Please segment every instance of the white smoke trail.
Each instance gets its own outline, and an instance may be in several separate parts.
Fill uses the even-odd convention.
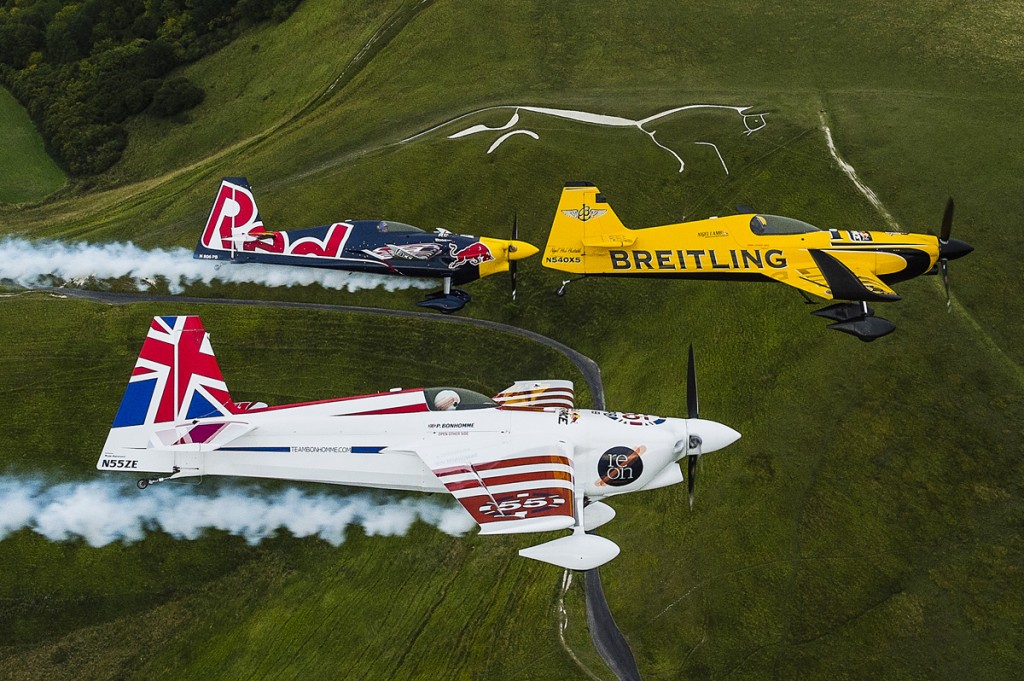
[[[297,537],[316,536],[336,546],[344,542],[346,527],[359,524],[368,535],[404,536],[417,518],[454,537],[465,533],[476,524],[464,509],[426,497],[388,499],[366,493],[346,494],[311,493],[293,487],[267,493],[259,488],[228,487],[204,494],[192,486],[167,484],[142,491],[111,480],[49,484],[37,478],[0,476],[0,542],[12,533],[27,528],[55,542],[81,537],[94,548],[118,541],[137,542],[144,538],[146,531],[158,528],[177,538],[194,539],[209,527],[244,537],[252,545],[284,528]]]
[[[428,279],[349,272],[309,267],[256,264],[242,264],[194,259],[191,250],[180,248],[146,250],[129,243],[92,244],[85,242],[65,243],[54,241],[32,241],[17,237],[8,237],[0,240],[0,280],[10,280],[27,287],[44,283],[48,276],[70,281],[94,278],[101,280],[132,277],[140,289],[149,279],[166,278],[172,293],[180,294],[186,285],[199,282],[252,283],[270,286],[299,286],[317,284],[330,289],[353,291],[381,287],[388,291],[412,288],[430,288],[436,285]]]

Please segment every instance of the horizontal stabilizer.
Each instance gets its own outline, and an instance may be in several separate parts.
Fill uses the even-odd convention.
[[[170,451],[213,451],[224,446],[255,429],[255,426],[249,423],[236,421],[206,421],[198,423],[189,423],[153,432],[148,443],[150,449]]]
[[[615,558],[620,552],[619,546],[606,538],[577,531],[572,535],[554,540],[519,551],[519,555],[555,565],[566,569],[581,570],[593,569]]]
[[[636,237],[632,235],[622,234],[603,234],[595,237],[583,239],[583,246],[590,248],[623,248],[631,245],[636,241]]]

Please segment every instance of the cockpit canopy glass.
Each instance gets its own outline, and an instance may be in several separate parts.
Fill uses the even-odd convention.
[[[809,233],[822,230],[810,224],[788,217],[758,214],[751,219],[750,226],[752,232],[757,235],[785,235]]]
[[[462,388],[443,387],[424,388],[424,393],[428,408],[432,411],[460,411],[477,409],[492,408],[498,406],[490,398],[476,392]]]
[[[378,221],[376,227],[377,231],[380,233],[422,233],[424,230],[414,226],[403,223],[391,221]]]

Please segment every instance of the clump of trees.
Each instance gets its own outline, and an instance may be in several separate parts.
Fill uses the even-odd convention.
[[[203,101],[203,90],[183,77],[166,78],[175,68],[219,49],[253,24],[267,20],[282,21],[296,8],[298,0],[4,0],[0,0],[0,80],[23,104],[41,132],[51,154],[74,176],[99,174],[118,161],[128,141],[124,121],[143,112],[160,117],[174,117]]]

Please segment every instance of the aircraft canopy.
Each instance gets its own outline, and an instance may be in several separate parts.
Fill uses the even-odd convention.
[[[781,216],[758,214],[751,219],[750,226],[752,232],[757,235],[783,235],[809,233],[823,230],[809,224],[792,218]]]
[[[381,220],[377,222],[376,228],[379,233],[422,233],[424,230],[408,224],[392,221]]]
[[[482,394],[464,388],[442,387],[424,388],[424,393],[428,407],[431,411],[441,411],[454,410],[459,411],[488,408],[493,408],[498,405],[490,398]]]

